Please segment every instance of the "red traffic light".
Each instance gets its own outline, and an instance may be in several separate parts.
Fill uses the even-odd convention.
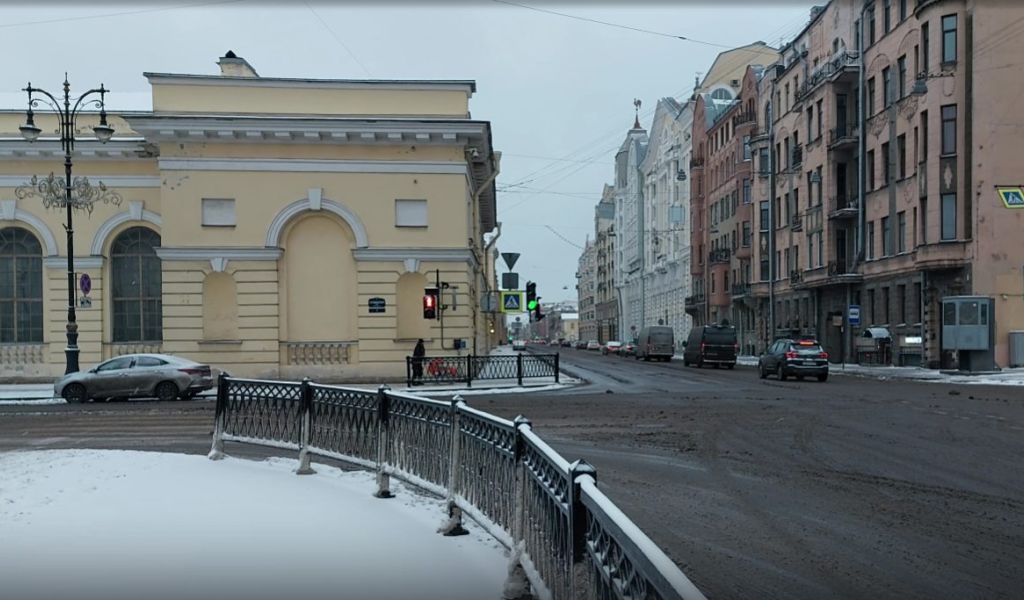
[[[426,289],[423,298],[423,317],[426,319],[437,319],[437,313],[438,297],[436,289]]]

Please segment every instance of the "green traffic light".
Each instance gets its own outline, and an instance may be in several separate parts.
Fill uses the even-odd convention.
[[[532,311],[535,310],[538,304],[536,300],[532,300],[528,302],[527,306],[528,310]]]

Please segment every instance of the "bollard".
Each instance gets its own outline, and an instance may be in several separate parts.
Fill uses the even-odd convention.
[[[387,445],[389,441],[390,425],[389,427],[390,399],[387,393],[391,389],[386,384],[378,387],[378,416],[377,421],[378,425],[376,471],[377,490],[373,495],[378,498],[385,499],[395,497],[390,490],[390,475],[385,471]]]
[[[300,436],[299,466],[295,474],[302,475],[316,474],[310,463],[311,459],[309,451],[311,432],[312,395],[311,380],[307,377],[303,379],[301,386],[301,406],[302,418]]]
[[[464,402],[460,395],[455,395],[451,401],[451,426],[450,433],[451,437],[449,461],[449,474],[446,499],[448,518],[437,531],[446,536],[456,536],[465,535],[469,533],[462,525],[462,510],[457,505],[455,498],[459,482],[460,444],[460,427],[459,404]]]
[[[224,442],[223,438],[229,379],[222,373],[218,381],[217,398],[215,408],[215,425],[211,450],[208,455],[209,460],[220,460],[224,458]]]

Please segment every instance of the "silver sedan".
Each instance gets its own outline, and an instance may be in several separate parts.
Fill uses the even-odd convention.
[[[87,370],[65,375],[56,381],[54,387],[55,395],[62,397],[69,402],[85,402],[91,399],[127,398],[136,397],[154,397],[165,402],[179,398],[188,399],[201,392],[213,387],[215,383],[209,366],[175,356],[159,354],[134,354],[115,357]]]

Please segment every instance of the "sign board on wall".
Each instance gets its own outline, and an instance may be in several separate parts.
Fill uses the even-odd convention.
[[[369,313],[372,314],[380,313],[384,313],[386,308],[386,302],[384,298],[378,297],[373,297],[368,300]]]
[[[1005,207],[1011,209],[1024,209],[1024,190],[1020,187],[1001,187],[996,189]]]

